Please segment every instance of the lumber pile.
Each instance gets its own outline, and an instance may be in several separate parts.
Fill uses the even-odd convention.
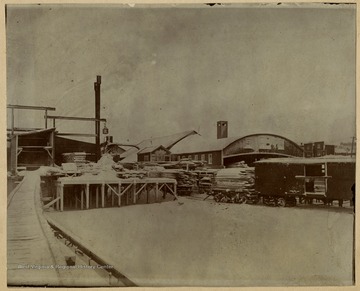
[[[230,188],[236,190],[240,190],[244,192],[248,192],[250,193],[254,191],[254,168],[248,167],[246,168],[233,168],[223,169],[218,171],[215,177],[215,187],[226,188]]]
[[[164,169],[166,170],[158,171],[149,171],[148,174],[149,177],[158,178],[165,178],[176,179],[177,183],[177,187],[179,195],[190,195],[197,182],[197,174],[189,171],[185,171],[180,169]]]
[[[66,163],[71,163],[82,164],[86,163],[86,158],[88,154],[84,152],[74,152],[70,153],[64,153],[62,154],[63,158],[63,161]]]
[[[129,170],[125,169],[121,171],[118,171],[116,176],[122,179],[139,178],[145,178],[147,176],[147,172],[146,171],[138,170]]]

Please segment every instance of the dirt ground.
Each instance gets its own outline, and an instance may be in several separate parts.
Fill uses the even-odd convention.
[[[45,214],[93,249],[93,251],[139,286],[286,286],[351,285],[353,277],[353,228],[354,214],[350,211],[341,211],[334,208],[328,209],[306,208],[278,208],[259,205],[220,204],[213,201],[180,197],[182,204],[174,201],[144,205],[134,205],[117,208],[96,209],[79,211],[50,212]]]

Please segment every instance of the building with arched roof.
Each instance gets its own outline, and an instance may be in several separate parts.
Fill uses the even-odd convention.
[[[282,136],[268,133],[260,133],[237,137],[222,138],[215,140],[208,140],[199,135],[193,135],[188,137],[175,145],[171,149],[171,154],[176,157],[177,161],[183,158],[190,158],[193,160],[205,160],[209,166],[216,168],[217,167],[230,166],[239,162],[244,162],[249,165],[251,165],[256,161],[267,158],[282,157],[303,157],[303,149],[294,142]]]

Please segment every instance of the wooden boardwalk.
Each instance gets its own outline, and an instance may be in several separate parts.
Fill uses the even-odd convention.
[[[12,192],[8,197],[7,214],[7,282],[8,286],[110,286],[109,279],[106,272],[99,270],[88,268],[89,263],[88,258],[77,255],[75,251],[65,245],[63,241],[55,237],[53,232],[43,214],[42,205],[40,195],[40,185],[41,181],[39,172],[34,171],[27,174],[19,185]],[[76,265],[74,269],[69,269],[65,261],[67,256],[76,257]]]
[[[51,233],[51,230],[44,219],[39,216],[36,203],[40,203],[39,191],[40,183],[40,176],[35,173],[29,173],[23,180],[14,190],[10,195],[8,199],[7,216],[7,265],[8,271],[7,275],[8,281],[8,285],[62,285],[57,268],[46,267],[56,265],[56,261],[45,233]]]

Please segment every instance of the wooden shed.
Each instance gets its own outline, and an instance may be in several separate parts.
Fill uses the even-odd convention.
[[[8,171],[10,171],[15,174],[17,170],[20,167],[32,170],[39,168],[41,166],[48,166],[54,164],[55,147],[54,142],[55,128],[50,128],[52,129],[39,130],[22,133],[13,134],[10,138],[10,145],[8,149]]]
[[[156,161],[156,162],[161,161],[170,161],[170,151],[163,146],[161,145],[159,146],[149,147],[145,148],[138,152],[138,160],[139,162]]]

